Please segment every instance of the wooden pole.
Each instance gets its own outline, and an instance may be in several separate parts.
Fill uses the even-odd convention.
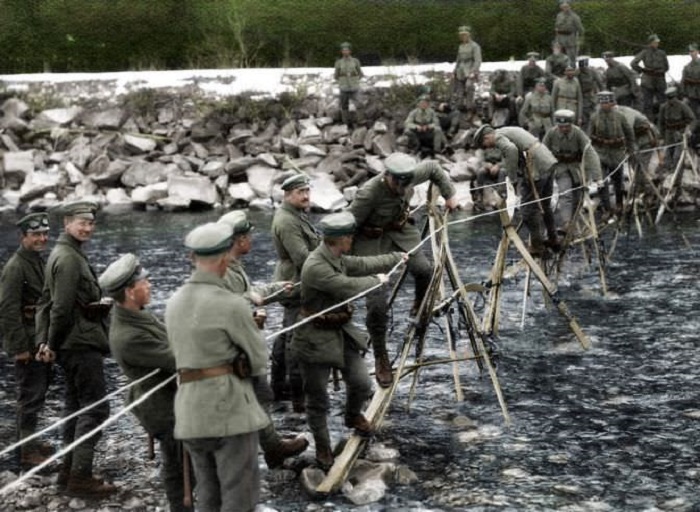
[[[521,320],[520,325],[520,329],[524,331],[525,320],[527,308],[527,299],[530,294],[531,276],[531,269],[528,267],[526,274],[523,292],[522,307]]]
[[[496,257],[491,273],[490,280],[489,301],[482,322],[482,331],[486,334],[492,334],[497,335],[500,318],[500,303],[502,292],[502,284],[506,258],[509,245],[509,240],[505,233],[502,237],[497,250]]]
[[[686,149],[684,144],[684,148],[677,165],[672,176],[671,183],[668,191],[666,195],[665,199],[660,206],[655,219],[655,224],[658,225],[662,217],[665,210],[666,206],[672,198],[678,177],[683,165],[685,159]]]

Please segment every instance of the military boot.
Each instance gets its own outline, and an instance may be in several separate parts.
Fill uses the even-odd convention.
[[[299,455],[306,450],[309,444],[308,440],[302,435],[300,435],[293,439],[282,439],[271,449],[265,451],[264,458],[269,469],[274,469],[282,466],[285,460],[285,459]]]
[[[316,452],[315,459],[318,465],[323,471],[327,471],[333,466],[334,460],[334,456],[331,448],[329,443],[320,442],[316,439]]]
[[[106,483],[101,479],[88,475],[81,475],[73,472],[69,477],[66,489],[66,494],[70,496],[82,498],[99,498],[108,496],[114,493],[117,489],[114,485]]]
[[[349,428],[353,428],[356,434],[362,437],[368,437],[372,435],[374,431],[369,421],[361,414],[345,416],[345,425]]]
[[[392,368],[387,353],[385,352],[375,356],[375,377],[379,385],[384,388],[391,386],[393,379]]]

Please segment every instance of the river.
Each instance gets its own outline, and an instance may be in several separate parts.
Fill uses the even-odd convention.
[[[560,279],[560,293],[594,344],[591,350],[583,351],[560,316],[546,307],[539,284],[533,285],[523,331],[520,327],[523,285],[522,273],[506,282],[503,299],[498,373],[513,424],[506,427],[488,376],[480,376],[474,363],[463,363],[461,373],[465,402],[456,403],[451,372],[447,366],[430,367],[422,373],[416,399],[407,412],[407,384],[401,386],[377,440],[400,451],[400,461],[418,474],[419,482],[408,486],[391,486],[383,500],[360,509],[338,495],[316,504],[306,500],[298,483],[263,472],[263,503],[277,510],[485,510],[700,510],[699,395],[700,352],[699,347],[700,272],[698,214],[687,214],[654,230],[647,227],[644,238],[621,236],[608,272],[610,296],[602,299],[595,267],[586,268],[580,254],[571,254]],[[214,212],[175,214],[133,212],[100,216],[98,230],[86,249],[98,272],[120,253],[136,252],[151,275],[154,310],[162,315],[166,299],[185,280],[190,265],[182,246],[183,235],[196,224],[217,218]],[[450,227],[450,243],[466,282],[481,282],[487,278],[501,233],[496,220],[490,217]],[[105,434],[102,468],[124,486],[147,489],[140,476],[154,474],[152,461],[145,470],[139,450],[124,453],[122,443],[145,438],[132,419],[126,418]],[[269,233],[270,215],[262,212],[251,216],[256,227],[253,252],[245,261],[253,281],[270,279],[275,264]],[[12,441],[12,382],[9,362],[4,354],[0,360],[0,447]],[[395,306],[394,340],[401,339],[411,298],[406,288]],[[7,260],[17,240],[11,224],[5,221],[0,229],[0,263]],[[444,356],[444,336],[435,325],[426,344],[429,357]],[[283,432],[304,429],[303,418],[274,414]],[[337,395],[332,423],[334,440],[343,434],[341,400]],[[268,333],[281,323],[279,307],[270,307]],[[58,395],[54,390],[45,422],[58,416]],[[113,387],[123,382],[114,364],[109,364]],[[9,461],[2,460],[0,470],[13,469]],[[467,348],[464,338],[458,342],[460,354]],[[509,265],[518,260],[511,249]],[[119,409],[119,401],[112,402],[113,411]]]

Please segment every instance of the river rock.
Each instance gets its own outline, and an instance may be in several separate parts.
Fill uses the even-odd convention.
[[[86,126],[98,129],[118,130],[121,127],[126,118],[125,112],[120,108],[111,108],[111,109],[96,111],[85,114],[82,117],[82,121]]]
[[[326,151],[316,146],[308,144],[301,144],[298,149],[299,149],[299,158],[305,158],[311,156],[321,157],[325,157],[328,153]]]
[[[377,135],[372,139],[371,148],[372,152],[386,158],[392,153],[393,153],[396,147],[395,140],[393,134],[387,132],[383,134]]]
[[[108,204],[113,205],[121,205],[119,206],[127,205],[131,205],[133,201],[132,200],[123,188],[110,188],[106,193],[106,199]]]
[[[207,177],[199,176],[180,176],[172,175],[168,177],[168,201],[162,200],[158,202],[158,204],[170,202],[172,206],[187,203],[188,207],[192,202],[196,202],[211,206],[215,205],[219,200],[215,185]]]
[[[125,134],[123,138],[126,146],[132,153],[137,154],[148,153],[154,150],[157,146],[156,141],[151,138],[128,134]]]
[[[159,162],[154,162],[136,161],[125,171],[121,177],[121,183],[128,187],[135,187],[141,185],[146,185],[155,183],[166,180],[169,174],[177,171],[177,166],[173,164],[163,164]]]
[[[134,188],[131,194],[131,199],[134,203],[143,204],[154,204],[160,199],[166,198],[168,195],[168,182],[161,182],[153,184]]]
[[[258,161],[257,157],[247,156],[242,157],[230,160],[225,166],[225,169],[228,175],[232,177],[238,176],[245,173],[247,169],[255,165]]]
[[[56,126],[66,126],[76,119],[82,111],[82,107],[72,106],[71,107],[63,108],[50,109],[42,111],[32,122],[32,129],[36,130],[38,126],[44,129]]]
[[[193,152],[197,159],[201,159],[202,160],[206,159],[209,155],[209,151],[207,149],[202,143],[192,142],[190,145]]]
[[[266,198],[270,196],[275,176],[278,171],[276,169],[260,164],[256,164],[246,170],[246,172],[248,179],[248,183],[253,191],[254,191],[257,197]]]
[[[247,128],[232,128],[228,138],[228,141],[234,144],[238,144],[243,143],[254,136],[254,132]]]
[[[30,110],[30,107],[22,100],[15,97],[6,99],[0,107],[0,111],[2,111],[5,117],[23,118]]]
[[[213,161],[206,162],[199,171],[201,173],[211,178],[215,178],[226,174],[225,162],[216,160],[211,160]]]
[[[82,172],[86,167],[93,155],[90,145],[90,140],[86,137],[81,135],[72,141],[68,150],[68,159],[75,164]]]
[[[249,210],[264,211],[270,211],[274,209],[274,205],[272,201],[268,198],[263,198],[257,197],[249,202],[248,206]]]
[[[22,119],[18,117],[8,116],[0,117],[0,128],[7,130],[14,134],[21,134],[26,132],[29,128],[29,123]]]
[[[102,174],[106,172],[110,164],[110,160],[107,154],[103,153],[92,159],[85,170],[85,175],[97,175]]]
[[[333,125],[329,126],[324,129],[324,141],[333,143],[339,141],[340,139],[349,135],[349,131],[347,125],[342,124],[340,125]]]
[[[460,209],[467,210],[471,211],[474,206],[470,188],[470,182],[464,181],[460,182],[454,183],[455,191],[455,198]]]
[[[98,185],[102,187],[109,186],[115,186],[119,184],[122,176],[129,166],[129,162],[122,160],[115,160],[113,161],[109,161],[104,169],[100,172],[90,175],[90,178]],[[72,167],[74,165],[69,162]]]
[[[321,143],[322,139],[322,133],[320,129],[313,123],[307,124],[299,135],[299,142],[309,144],[314,144]]]
[[[331,212],[339,210],[345,207],[348,204],[343,195],[337,188],[331,177],[324,175],[320,175],[313,178],[310,183],[311,188],[313,192],[311,195],[311,207],[326,212]]]
[[[227,191],[230,198],[233,204],[247,204],[251,202],[256,196],[255,192],[247,182],[238,183],[230,184]]]
[[[396,467],[390,463],[373,463],[363,460],[359,460],[352,469],[348,478],[342,488],[343,494],[356,505],[364,505],[381,500],[385,495],[387,488],[387,480],[391,482]]]
[[[220,123],[213,119],[207,119],[209,120],[195,122],[191,127],[191,137],[193,141],[201,142],[209,140],[222,133],[222,127]]]
[[[61,178],[61,173],[56,170],[50,172],[44,171],[33,171],[27,174],[23,184],[20,189],[20,202],[26,202],[36,198],[41,197],[48,192],[55,192],[60,184]]]
[[[473,161],[468,160],[466,161],[461,161],[449,164],[446,167],[448,168],[450,176],[453,182],[469,181],[475,179],[476,175],[476,169]]]
[[[21,181],[25,178],[25,176],[34,170],[34,160],[35,150],[33,150],[15,152],[11,151],[3,153],[3,173],[6,179],[13,176]]]
[[[367,166],[370,173],[374,175],[383,173],[386,169],[383,160],[379,157],[375,155],[367,155],[366,160]]]

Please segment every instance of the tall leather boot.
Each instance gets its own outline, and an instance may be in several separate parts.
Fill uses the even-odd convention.
[[[379,385],[383,388],[388,388],[393,383],[393,375],[390,361],[386,351],[379,352],[375,351],[375,377]]]

